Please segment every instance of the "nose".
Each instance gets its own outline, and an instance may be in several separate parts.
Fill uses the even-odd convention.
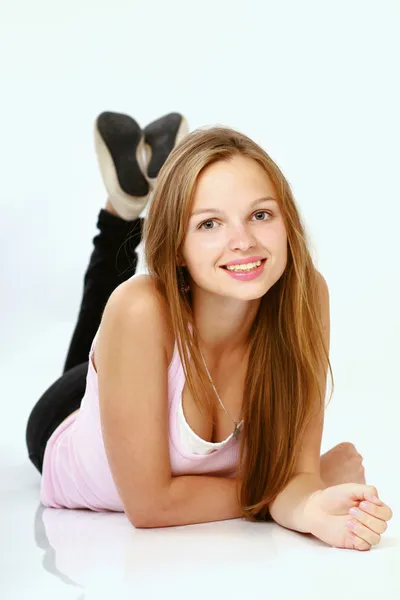
[[[246,251],[251,248],[256,246],[256,241],[254,235],[249,228],[242,224],[238,224],[237,226],[233,226],[229,231],[229,246],[231,250],[239,249],[243,251]]]

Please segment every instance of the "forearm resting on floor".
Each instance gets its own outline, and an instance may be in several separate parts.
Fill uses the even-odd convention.
[[[242,514],[237,496],[237,478],[232,478],[201,475],[173,476],[157,514],[151,516],[141,527],[151,528],[186,525],[240,518]]]
[[[310,533],[310,525],[305,510],[308,501],[311,495],[317,491],[326,488],[326,486],[320,477],[313,473],[298,473],[292,478],[284,489],[269,506],[269,511],[273,519],[279,524],[286,528],[305,533]]]

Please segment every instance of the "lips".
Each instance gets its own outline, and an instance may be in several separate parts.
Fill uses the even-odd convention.
[[[262,263],[266,261],[268,259],[260,259]],[[221,266],[220,268],[226,269],[227,271],[227,266]],[[241,266],[239,265],[229,265],[232,266]],[[257,262],[259,261],[254,261]]]

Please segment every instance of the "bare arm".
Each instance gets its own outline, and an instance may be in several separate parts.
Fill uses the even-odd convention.
[[[237,480],[233,478],[203,475],[186,475],[173,478],[161,501],[158,512],[140,527],[163,527],[184,525],[225,520],[238,518],[242,516],[236,490]]]
[[[236,518],[240,516],[239,504],[236,498],[236,480],[232,478],[200,475],[172,477],[168,441],[168,395],[167,360],[165,344],[163,306],[158,301],[147,278],[139,278],[121,285],[111,296],[104,312],[95,352],[99,386],[99,400],[102,430],[106,452],[113,478],[128,518],[136,528],[158,527],[198,523]]]
[[[270,505],[269,509],[272,517],[277,523],[286,528],[305,533],[311,533],[310,529],[311,525],[307,516],[306,506],[311,496],[317,491],[326,488],[326,486],[321,478],[316,473],[297,473],[290,481],[283,491],[279,494],[274,503]]]
[[[301,452],[296,465],[296,473],[284,490],[279,494],[269,508],[272,518],[279,524],[287,528],[301,532],[310,533],[310,525],[307,518],[305,508],[310,497],[317,491],[327,487],[320,476],[320,456],[324,419],[324,406],[320,406],[316,401],[317,409],[306,430],[304,435]],[[330,339],[330,319],[329,292],[327,283],[320,273],[319,284],[321,314],[325,346],[329,355]],[[321,387],[325,392],[326,388],[327,365],[320,370]]]

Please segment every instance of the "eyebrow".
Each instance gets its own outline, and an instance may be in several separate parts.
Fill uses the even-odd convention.
[[[219,210],[221,209],[215,208],[203,208],[195,211],[191,214],[191,217],[201,214],[210,212],[214,213],[223,214],[224,211]],[[277,203],[277,201],[274,197],[268,196],[267,197],[256,199],[250,203],[250,208],[259,203],[268,201],[272,201]]]

